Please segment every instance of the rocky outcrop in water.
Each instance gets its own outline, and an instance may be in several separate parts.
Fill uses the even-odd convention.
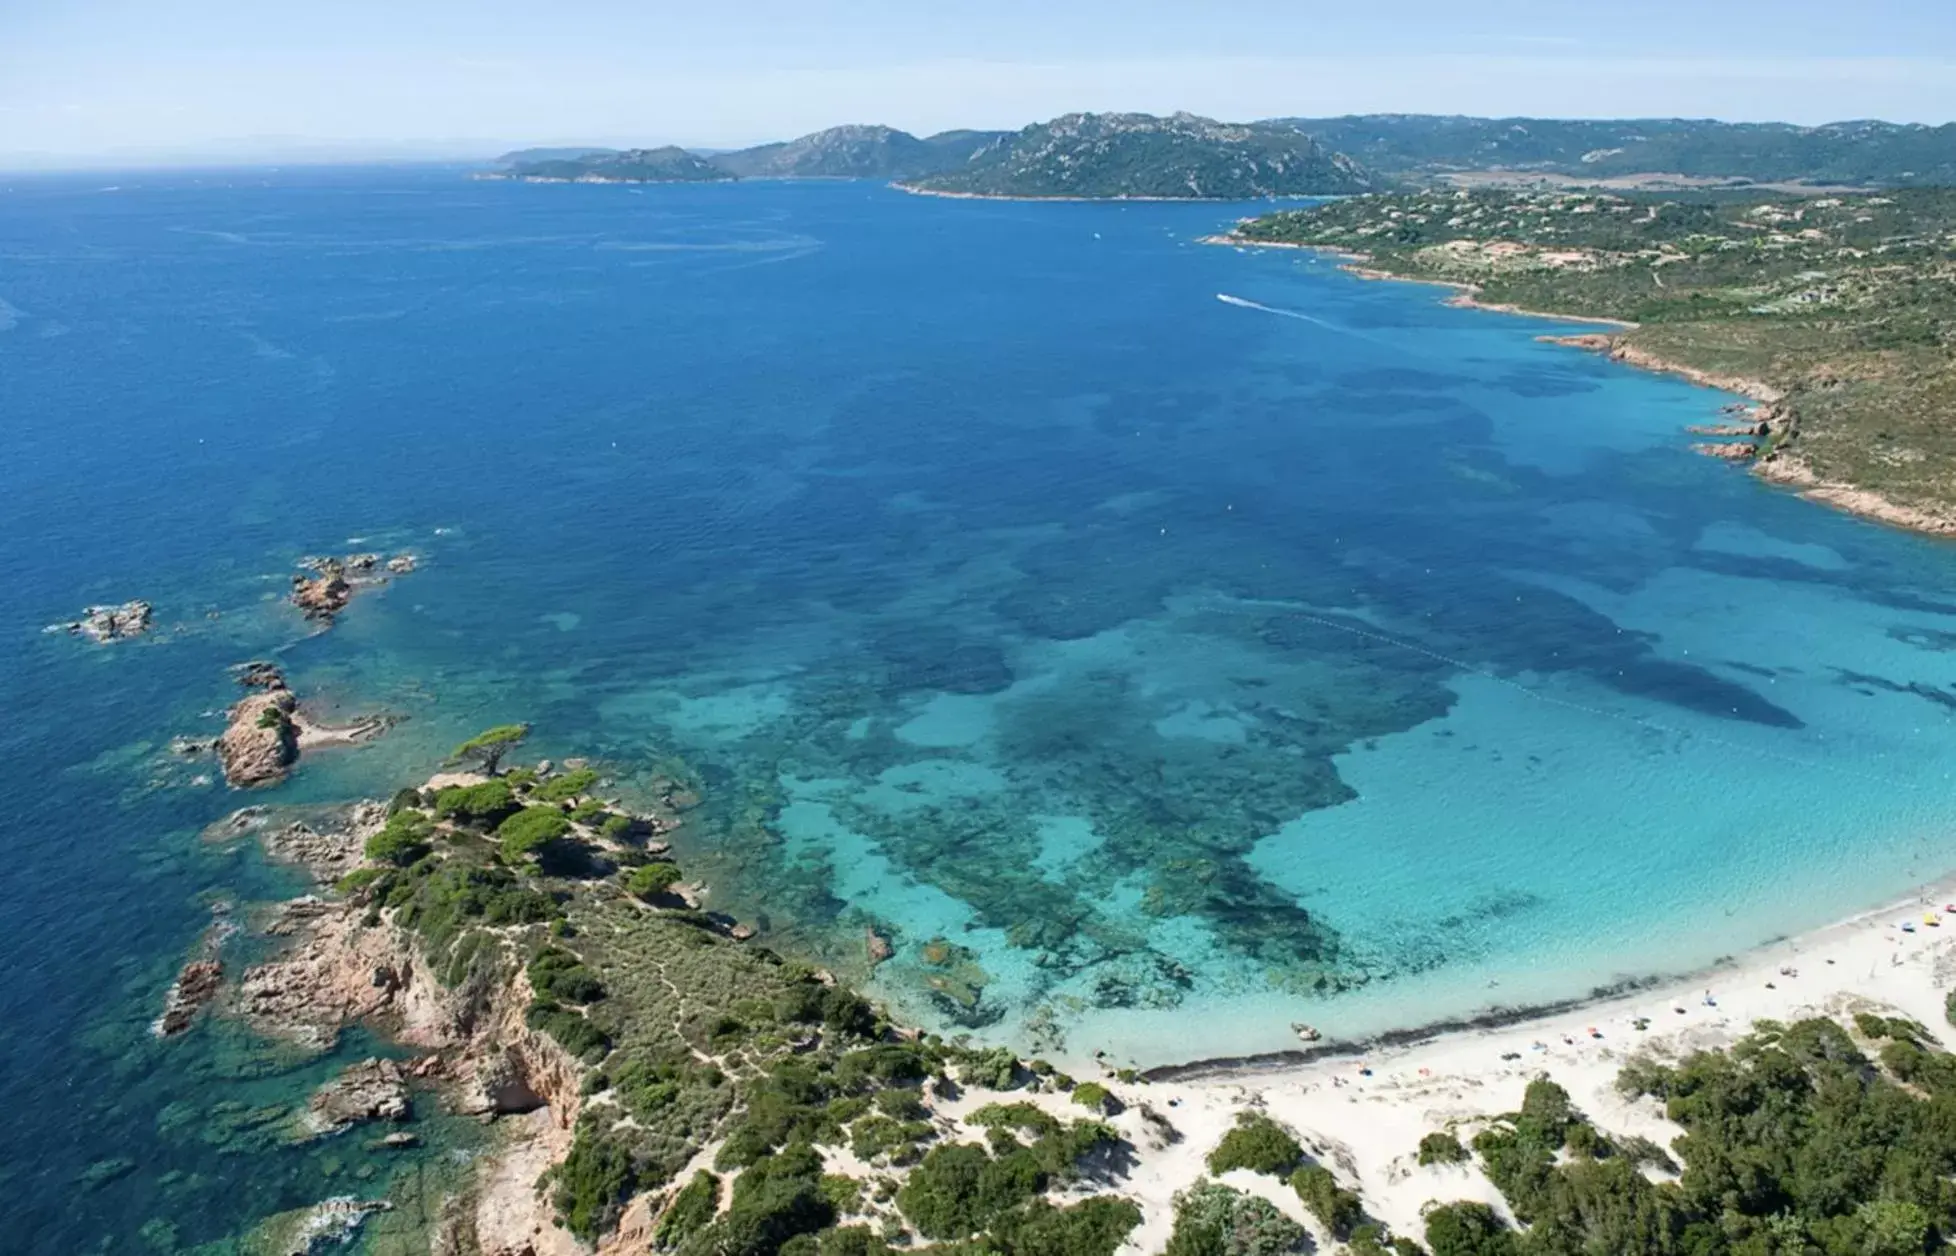
[[[238,684],[254,692],[230,708],[226,732],[215,743],[226,781],[234,787],[247,788],[276,784],[287,775],[303,749],[335,745],[355,745],[381,735],[397,721],[395,717],[383,715],[368,717],[345,726],[330,727],[307,719],[277,666],[255,661],[237,668]]]
[[[223,973],[222,961],[214,959],[199,959],[185,965],[167,993],[164,1010],[153,1029],[160,1036],[173,1036],[188,1028],[201,1008],[215,998],[221,988]]]
[[[411,573],[417,564],[412,554],[403,553],[383,562],[378,554],[357,553],[339,557],[315,557],[302,560],[301,565],[311,575],[293,575],[291,601],[309,619],[329,626],[361,588],[385,583],[389,576]]]
[[[76,621],[49,626],[48,631],[64,631],[72,635],[84,637],[98,644],[106,644],[143,635],[151,627],[153,608],[147,601],[134,600],[117,606],[92,606],[85,608],[82,618]]]
[[[230,708],[228,727],[218,742],[217,751],[227,783],[238,788],[253,788],[282,782],[299,755],[298,729],[294,717],[298,704],[278,670],[267,664],[252,664],[241,674],[240,683],[257,690]]]
[[[349,1066],[335,1079],[318,1089],[309,1100],[306,1118],[307,1133],[318,1135],[337,1133],[359,1123],[378,1121],[397,1122],[407,1120],[411,1111],[407,1077],[400,1065],[391,1060],[372,1058]]]
[[[327,1199],[310,1207],[275,1215],[245,1239],[244,1250],[252,1256],[321,1256],[350,1246],[368,1216],[393,1209],[385,1200],[361,1201],[349,1195]]]
[[[238,931],[231,918],[232,906],[228,901],[220,901],[211,907],[212,921],[200,937],[196,956],[184,965],[166,993],[163,1012],[152,1025],[152,1031],[161,1038],[175,1036],[188,1028],[202,1009],[216,999],[222,988],[224,969],[219,952],[226,939]]]

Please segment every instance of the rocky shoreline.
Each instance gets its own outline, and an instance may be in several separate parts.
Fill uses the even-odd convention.
[[[304,750],[339,745],[358,745],[381,735],[396,722],[391,716],[372,716],[344,726],[328,726],[308,717],[277,665],[256,661],[236,669],[237,683],[249,692],[228,710],[226,730],[211,744],[179,737],[172,746],[179,755],[193,755],[208,750],[216,752],[225,781],[234,788],[250,789],[277,785],[287,777]]]
[[[451,1208],[433,1250],[504,1256],[533,1256],[577,1250],[555,1226],[534,1188],[536,1174],[512,1175],[494,1166],[510,1163],[548,1165],[563,1157],[580,1108],[580,1068],[557,1043],[524,1023],[529,993],[522,982],[444,985],[411,932],[384,918],[355,894],[309,894],[274,906],[258,932],[280,942],[276,956],[246,968],[231,982],[209,936],[169,990],[156,1032],[169,1037],[188,1029],[201,1009],[239,1021],[263,1037],[314,1054],[332,1049],[347,1028],[361,1024],[420,1054],[405,1061],[369,1059],[354,1064],[313,1094],[291,1134],[294,1139],[330,1137],[371,1121],[394,1127],[378,1145],[413,1147],[411,1086],[435,1087],[446,1110],[491,1121],[514,1117],[506,1142],[483,1175],[483,1187],[465,1207]],[[362,862],[364,845],[386,825],[386,806],[368,801],[341,809],[334,822],[249,807],[212,827],[212,837],[255,836],[272,858],[305,868],[324,892]],[[347,1198],[323,1201],[311,1219],[286,1215],[273,1221],[309,1235],[349,1236],[367,1214],[389,1205]]]
[[[1619,320],[1559,312],[1529,310],[1476,299],[1476,285],[1398,274],[1367,265],[1371,258],[1348,250],[1297,243],[1261,241],[1229,234],[1204,237],[1201,242],[1247,248],[1297,248],[1342,259],[1341,269],[1361,279],[1424,284],[1453,289],[1448,305],[1553,320],[1603,324],[1619,329],[1615,332],[1539,336],[1540,341],[1601,353],[1618,362],[1653,372],[1675,375],[1698,385],[1738,394],[1758,403],[1752,433],[1737,431],[1704,432],[1693,428],[1694,434],[1733,435],[1757,434],[1766,444],[1743,441],[1695,442],[1691,451],[1747,467],[1759,480],[1790,489],[1810,501],[1885,525],[1936,536],[1956,536],[1956,516],[1893,501],[1878,493],[1843,482],[1823,479],[1790,446],[1798,427],[1786,405],[1784,391],[1764,381],[1718,373],[1674,362],[1622,339],[1635,325]]]

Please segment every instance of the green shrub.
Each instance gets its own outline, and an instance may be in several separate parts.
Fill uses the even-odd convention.
[[[901,1086],[921,1083],[934,1073],[934,1061],[927,1048],[915,1043],[879,1043],[846,1053],[836,1064],[835,1073],[838,1084],[849,1089],[855,1089],[873,1082]]]
[[[572,1147],[565,1159],[547,1173],[546,1179],[552,1186],[552,1200],[560,1225],[588,1243],[613,1226],[627,1201],[642,1183],[627,1147],[606,1133],[597,1119],[587,1114],[577,1125]]]
[[[1383,1228],[1377,1224],[1368,1222],[1355,1227],[1346,1243],[1345,1256],[1393,1256],[1402,1252],[1406,1256],[1421,1256],[1423,1249],[1408,1239],[1399,1238],[1391,1240],[1390,1247]]]
[[[680,880],[681,872],[677,866],[668,862],[658,862],[643,865],[632,870],[625,882],[625,889],[635,897],[645,900],[654,899],[664,894]]]
[[[600,827],[600,834],[607,839],[616,842],[623,842],[630,836],[636,824],[631,817],[619,814],[609,816]]]
[[[1033,1103],[1022,1101],[1008,1104],[989,1103],[973,1111],[966,1119],[968,1124],[990,1130],[1013,1130],[1022,1132],[1036,1138],[1047,1136],[1062,1129],[1064,1124]]]
[[[929,1113],[917,1092],[895,1087],[878,1091],[874,1097],[874,1105],[878,1113],[900,1120],[913,1121],[924,1119]]]
[[[388,804],[387,813],[389,818],[404,810],[421,808],[424,804],[421,791],[412,787],[405,787],[396,792]]]
[[[711,1223],[717,1214],[719,1201],[720,1183],[718,1178],[708,1171],[700,1170],[675,1195],[659,1218],[654,1234],[654,1245],[662,1249],[675,1248]]]
[[[1015,1088],[1021,1082],[1021,1071],[1019,1059],[1009,1048],[997,1047],[983,1050],[960,1052],[955,1055],[960,1080],[966,1084],[994,1090],[1007,1090]]]
[[[595,825],[609,813],[601,802],[593,800],[580,804],[569,813],[569,817],[574,823],[586,825]]]
[[[568,802],[586,793],[597,783],[599,776],[595,769],[581,768],[546,780],[531,791],[531,796],[536,802],[559,803]]]
[[[364,846],[364,854],[368,859],[397,866],[405,866],[414,863],[430,851],[431,827],[426,817],[417,810],[406,809],[391,814],[383,828],[368,838]]]
[[[932,1149],[912,1171],[897,1194],[897,1204],[905,1217],[925,1238],[960,1239],[978,1233],[1004,1211],[1025,1202],[1046,1189],[1047,1177],[1029,1151],[1015,1150],[995,1159],[977,1144],[946,1144]]]
[[[571,830],[570,824],[560,812],[545,807],[526,807],[501,821],[496,830],[503,859],[515,863],[541,851],[552,843],[568,835]]]
[[[1362,1201],[1356,1193],[1340,1187],[1331,1171],[1319,1165],[1305,1165],[1290,1176],[1289,1183],[1309,1212],[1335,1237],[1343,1241],[1364,1218]]]
[[[263,709],[255,722],[258,729],[274,729],[283,728],[287,722],[287,714],[277,706],[268,706]]]
[[[451,858],[422,878],[404,880],[388,889],[387,905],[398,908],[397,923],[420,934],[431,958],[447,953],[470,927],[477,924],[495,926],[544,922],[557,917],[559,910],[552,897],[524,885],[508,869],[473,866]],[[453,984],[452,965],[443,965],[443,978]]]
[[[606,991],[597,974],[582,964],[575,955],[552,947],[538,953],[528,965],[528,974],[532,987],[540,998],[574,1004],[589,1004],[605,997]]]
[[[1425,1135],[1419,1143],[1417,1161],[1420,1166],[1439,1165],[1451,1165],[1465,1163],[1470,1159],[1470,1154],[1454,1133],[1437,1131]]]
[[[525,1015],[526,1026],[552,1037],[570,1054],[588,1063],[596,1063],[610,1050],[610,1040],[606,1034],[584,1016],[549,1001],[541,999],[532,1003]]]
[[[354,895],[389,875],[386,869],[374,867],[357,868],[340,878],[335,884],[335,889],[342,894]]]
[[[1678,1167],[1674,1159],[1663,1147],[1643,1136],[1632,1135],[1623,1137],[1617,1141],[1618,1152],[1632,1164],[1641,1167],[1654,1167],[1668,1173],[1675,1173]]]
[[[1099,1114],[1111,1114],[1119,1111],[1119,1105],[1112,1093],[1105,1086],[1095,1082],[1087,1082],[1076,1085],[1071,1094],[1072,1101]]]
[[[1945,1019],[1951,1026],[1956,1026],[1956,990],[1952,990],[1945,998]]]
[[[717,1222],[699,1233],[679,1250],[690,1256],[777,1256],[790,1241],[804,1235],[812,1235],[832,1224],[836,1213],[821,1191],[821,1160],[806,1144],[796,1144],[747,1168],[735,1181],[728,1210]]]
[[[1038,1198],[1022,1209],[1007,1212],[995,1220],[989,1229],[989,1246],[1009,1256],[1113,1256],[1142,1218],[1140,1209],[1129,1200],[1115,1196],[1094,1196],[1063,1208]]]
[[[1210,1153],[1207,1161],[1210,1172],[1219,1175],[1237,1168],[1280,1177],[1288,1176],[1303,1160],[1303,1152],[1293,1136],[1281,1126],[1263,1114],[1246,1112],[1238,1115],[1237,1123]]]
[[[516,809],[517,805],[513,792],[506,781],[499,778],[468,786],[449,786],[438,791],[435,798],[436,815],[477,827],[488,828]]]
[[[1203,1181],[1174,1196],[1175,1218],[1173,1230],[1162,1256],[1277,1256],[1302,1250],[1306,1232],[1266,1200],[1214,1182]]]
[[[892,1256],[893,1250],[881,1236],[864,1226],[848,1226],[822,1231],[817,1237],[817,1256]]]
[[[838,1217],[860,1211],[862,1183],[857,1179],[847,1175],[825,1174],[819,1179],[819,1190]]]
[[[907,1120],[879,1114],[867,1116],[855,1122],[851,1128],[850,1145],[852,1153],[865,1162],[875,1162],[882,1157],[895,1166],[912,1163],[922,1155],[922,1146],[936,1137],[935,1125],[923,1120]]]
[[[1515,1234],[1504,1225],[1498,1215],[1485,1204],[1477,1202],[1458,1202],[1433,1208],[1425,1217],[1426,1241],[1433,1256],[1516,1256],[1519,1249]]]

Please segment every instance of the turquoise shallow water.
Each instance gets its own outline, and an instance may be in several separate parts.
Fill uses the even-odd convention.
[[[1688,453],[1684,431],[1727,399],[1533,340],[1550,325],[1442,307],[1427,288],[1355,282],[1317,258],[1199,246],[1231,206],[994,204],[910,198],[864,183],[636,189],[475,184],[446,169],[27,180],[0,192],[0,406],[5,821],[0,985],[11,1067],[0,1080],[18,1134],[0,1171],[26,1204],[27,1250],[86,1250],[168,1216],[186,1245],[324,1194],[313,1153],[248,1152],[163,1114],[237,1091],[223,1034],[150,1045],[141,1029],[216,897],[268,897],[286,883],[244,853],[200,849],[194,832],[237,802],[160,755],[170,733],[212,731],[233,662],[276,651],[303,693],[408,719],[375,747],[314,758],[278,796],[303,801],[387,789],[484,723],[534,720],[538,753],[603,755],[629,776],[681,759],[709,798],[681,839],[721,906],[760,923],[777,943],[860,968],[868,926],[897,942],[875,986],[914,1017],[1048,1052],[1161,1062],[1288,1045],[1294,1019],[1349,1033],[1577,993],[1618,977],[1687,966],[1866,905],[1946,870],[1956,741],[1956,566],[1947,547],[1829,514]],[[276,602],[296,556],[356,546],[420,552],[425,566],[313,638]],[[90,600],[152,599],[164,630],[149,643],[99,651],[37,630]],[[319,1064],[254,1074],[263,1093],[302,1097]],[[114,1155],[137,1162],[105,1185],[76,1175]]]

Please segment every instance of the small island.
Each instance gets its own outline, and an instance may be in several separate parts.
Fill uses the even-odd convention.
[[[1701,443],[1701,452],[1751,465],[1757,475],[1829,504],[1906,528],[1956,534],[1956,440],[1946,423],[1956,388],[1956,191],[1919,189],[1877,195],[1697,194],[1436,190],[1367,196],[1274,214],[1241,223],[1220,244],[1301,246],[1344,254],[1356,275],[1449,284],[1461,304],[1614,324],[1606,329],[1554,339],[1744,395],[1758,404],[1707,434],[1744,439]]]
[[[541,183],[687,183],[731,181],[737,176],[676,145],[649,149],[572,151],[573,155],[548,155],[537,157],[520,153],[509,156],[503,168],[477,173],[476,178]]]

